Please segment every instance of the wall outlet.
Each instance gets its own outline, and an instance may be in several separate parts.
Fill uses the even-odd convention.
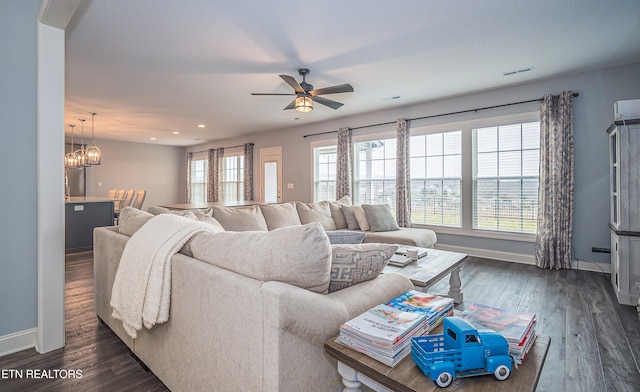
[[[294,189],[294,184],[292,183],[288,183],[287,186],[288,189]]]
[[[100,180],[98,183],[98,187],[102,187],[102,183]]]

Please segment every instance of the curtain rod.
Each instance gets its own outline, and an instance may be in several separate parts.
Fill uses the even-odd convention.
[[[472,112],[477,112],[483,110],[491,109],[516,105],[541,101],[543,98],[529,100],[497,105],[459,111],[440,114],[434,115],[425,116],[406,119],[410,121],[433,118],[451,115],[467,113]],[[389,121],[391,122],[386,122],[356,127],[350,128],[354,130],[386,125],[396,124],[396,121]],[[305,138],[320,135],[334,133],[339,132],[336,130],[332,130],[334,131],[329,131],[305,135],[302,136]],[[578,97],[579,93],[572,93],[572,97]]]
[[[240,145],[238,145],[226,147],[217,147],[220,148],[229,149],[234,148],[243,147],[246,145],[244,144]],[[197,153],[208,152],[208,148],[207,150],[197,151],[196,151],[190,152],[194,154]],[[254,145],[254,143],[245,143],[247,144]]]

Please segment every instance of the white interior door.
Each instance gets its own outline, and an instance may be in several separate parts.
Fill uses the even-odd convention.
[[[260,200],[267,203],[282,203],[282,147],[278,147],[264,148],[260,150]]]

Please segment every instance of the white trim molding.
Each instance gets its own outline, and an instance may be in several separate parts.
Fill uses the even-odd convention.
[[[0,337],[0,357],[30,348],[34,348],[36,343],[37,328],[33,328],[27,330],[21,331]]]
[[[534,265],[536,264],[534,255],[507,252],[491,250],[487,249],[473,248],[436,243],[434,248],[442,250],[468,254],[470,256],[492,259],[503,261]],[[606,263],[599,263],[582,260],[572,260],[572,269],[605,273],[611,273],[610,264]]]

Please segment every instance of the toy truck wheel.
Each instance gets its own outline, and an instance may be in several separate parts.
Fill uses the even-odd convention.
[[[500,365],[495,369],[494,374],[493,372],[495,378],[500,381],[503,381],[509,378],[511,372],[509,368],[508,367],[504,365]]]
[[[439,374],[435,381],[438,386],[444,388],[448,387],[452,382],[453,380],[451,373],[445,371]]]

